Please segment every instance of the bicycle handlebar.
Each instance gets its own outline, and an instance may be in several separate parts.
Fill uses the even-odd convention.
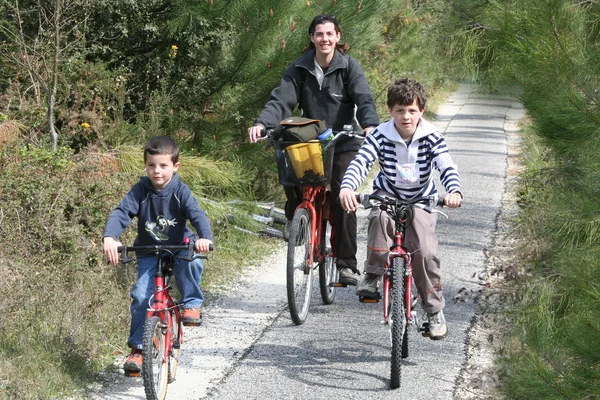
[[[333,131],[334,137],[330,140],[326,142],[328,143],[325,150],[334,142],[341,136],[353,137],[357,137],[363,139],[366,137],[364,131],[354,131],[353,125],[344,125],[342,131]],[[267,139],[272,138],[273,134],[278,128],[264,128],[261,132],[260,136],[259,136],[258,140],[263,140]]]
[[[404,201],[394,198],[384,197],[374,194],[357,194],[356,197],[357,201],[366,209],[371,208],[375,205],[370,200],[374,200],[385,206],[393,206],[402,205],[402,204],[420,208],[429,213],[433,213],[435,212],[446,215],[433,207],[440,207],[445,205],[443,196],[436,199],[435,206],[428,206],[421,203],[413,203]]]
[[[130,262],[133,260],[127,256],[127,252],[138,251],[145,251],[157,254],[164,252],[169,252],[183,250],[187,250],[188,256],[182,256],[178,258],[191,262],[196,259],[207,259],[207,256],[199,254],[195,254],[194,249],[194,243],[190,243],[178,245],[148,245],[126,246],[118,246],[117,251],[121,253],[120,259],[123,264]],[[209,251],[214,251],[214,246],[212,243],[209,247]]]

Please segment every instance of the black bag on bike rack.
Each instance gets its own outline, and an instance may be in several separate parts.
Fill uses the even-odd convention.
[[[325,121],[311,119],[300,117],[290,117],[280,122],[280,128],[278,134],[274,139],[280,139],[286,142],[298,143],[305,142],[316,139],[318,135],[324,132],[327,128]]]

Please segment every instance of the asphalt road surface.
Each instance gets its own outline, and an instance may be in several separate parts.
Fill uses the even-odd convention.
[[[205,309],[203,327],[186,329],[186,341],[182,347],[177,380],[168,386],[167,399],[404,399],[454,399],[460,373],[466,362],[467,335],[477,310],[473,302],[454,302],[461,289],[478,290],[474,275],[484,269],[483,249],[490,246],[495,229],[506,178],[507,152],[507,125],[513,126],[523,115],[523,108],[514,98],[490,94],[464,83],[439,111],[435,123],[446,138],[452,156],[458,167],[465,198],[461,209],[444,209],[450,218],[439,217],[437,231],[444,278],[445,314],[448,326],[448,337],[442,341],[433,341],[420,335],[414,328],[409,330],[409,358],[403,362],[401,388],[389,390],[390,360],[390,343],[388,329],[382,322],[382,304],[361,304],[351,287],[338,290],[334,305],[322,305],[316,280],[309,317],[303,325],[295,326],[286,308],[284,248],[260,265],[248,267],[248,272],[231,292]],[[108,382],[89,395],[96,399],[145,399],[141,378],[126,378],[115,374],[106,377]],[[365,260],[366,226],[366,210],[359,210],[359,265]]]

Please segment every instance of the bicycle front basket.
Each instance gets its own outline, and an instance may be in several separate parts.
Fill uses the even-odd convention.
[[[279,141],[274,141],[280,183],[284,186],[319,186],[326,185],[331,180],[331,172],[335,145],[334,143],[324,151],[325,147],[329,142],[321,142],[317,140],[302,143]]]

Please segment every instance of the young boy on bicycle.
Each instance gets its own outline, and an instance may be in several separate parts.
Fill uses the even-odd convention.
[[[358,153],[346,171],[341,185],[340,198],[341,205],[345,210],[354,211],[359,205],[354,192],[358,189],[377,159],[379,163],[380,170],[374,180],[373,187],[375,194],[413,203],[429,204],[438,195],[433,173],[434,168],[439,170],[441,182],[447,193],[444,198],[445,206],[460,207],[462,196],[457,168],[450,156],[444,139],[435,126],[422,118],[426,102],[425,90],[417,81],[405,78],[398,80],[388,88],[387,105],[392,118],[378,126],[366,139]],[[445,304],[442,292],[442,283],[439,259],[437,255],[437,238],[435,234],[437,215],[415,207],[413,220],[406,230],[405,244],[412,255],[413,275],[424,308],[428,316],[431,340],[445,339],[447,330],[443,310]],[[357,290],[357,295],[368,297],[377,297],[379,282],[394,234],[394,223],[387,213],[374,206],[369,215],[367,254],[364,271],[365,275]]]
[[[133,218],[137,216],[137,236],[134,245],[152,245],[157,244],[180,245],[184,238],[190,238],[196,252],[207,252],[213,241],[211,226],[204,211],[200,209],[188,186],[184,184],[176,173],[180,166],[179,157],[179,148],[175,140],[167,136],[157,136],[148,141],[144,149],[144,159],[147,176],[141,177],[115,209],[109,215],[103,235],[104,254],[107,261],[113,264],[119,263],[119,254],[117,248],[122,244],[116,240],[130,224]],[[154,280],[157,264],[154,254],[149,255],[137,254],[138,278],[131,291],[132,302],[130,308],[132,317],[128,344],[132,350],[124,365],[125,374],[140,373],[142,364],[142,343],[143,329],[149,300],[154,291]],[[190,262],[177,258],[174,274],[181,296],[180,300],[184,308],[182,318],[182,324],[196,326],[202,323],[200,308],[203,302],[203,294],[199,286],[203,271],[203,265],[200,258]],[[189,221],[198,234],[198,239],[191,229],[185,224]]]

